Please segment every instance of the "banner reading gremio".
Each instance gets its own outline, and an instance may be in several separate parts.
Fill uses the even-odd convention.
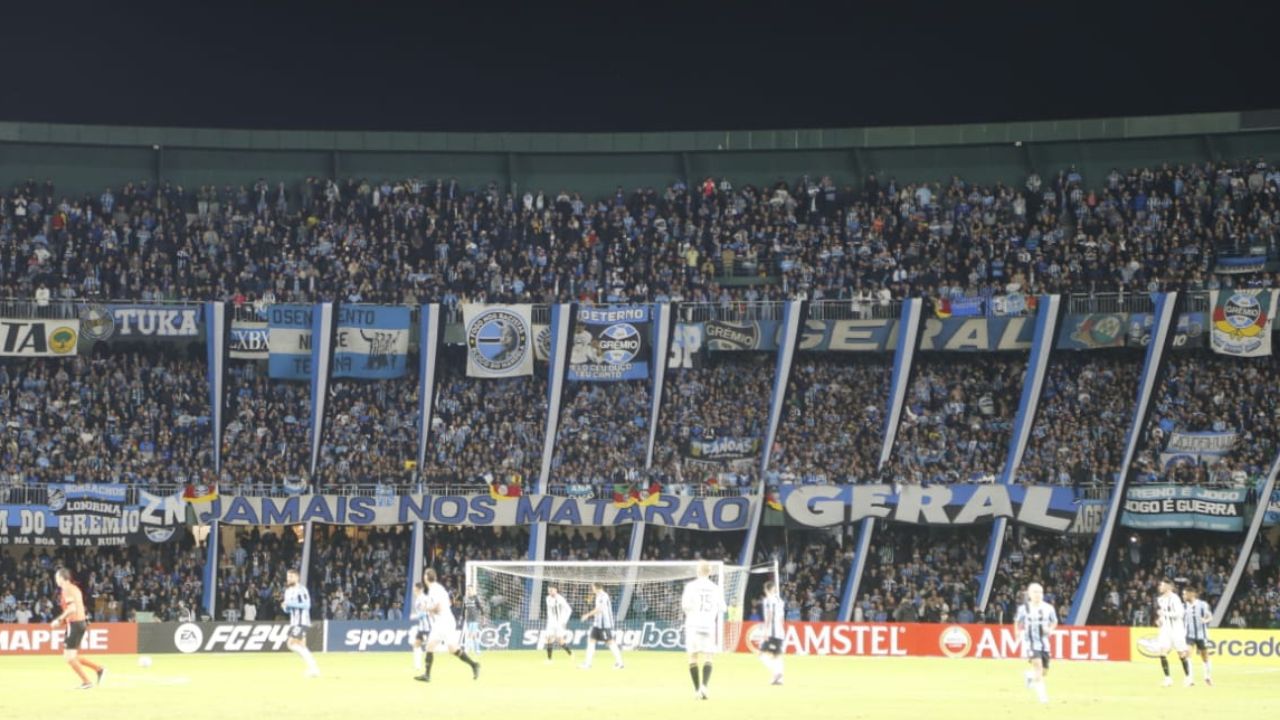
[[[897,623],[792,622],[787,624],[783,650],[790,654],[832,656],[981,658],[986,659],[1023,658],[1023,644],[1012,625]],[[1062,626],[1051,635],[1050,656],[1056,660],[1101,661],[1127,661],[1131,658],[1130,628],[1109,626]],[[747,652],[746,639],[759,623],[749,622],[744,624],[738,651]]]
[[[651,306],[633,306],[629,307],[581,308],[577,314],[577,327],[574,335],[567,376],[571,381],[614,381],[644,379],[648,377],[651,349]]]

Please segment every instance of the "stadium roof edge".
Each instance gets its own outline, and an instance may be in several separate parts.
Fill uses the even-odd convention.
[[[1062,120],[887,127],[769,130],[596,133],[365,132],[361,131],[271,130],[86,125],[15,122],[0,122],[0,143],[241,150],[565,154],[750,152],[893,148],[1121,140],[1239,133],[1280,128],[1280,110]]]

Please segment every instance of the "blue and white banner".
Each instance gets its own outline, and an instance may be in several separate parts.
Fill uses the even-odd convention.
[[[463,304],[463,329],[467,352],[467,376],[478,378],[525,376],[532,375],[534,364],[534,338],[532,320],[532,306],[528,304],[501,306]]]
[[[39,547],[94,547],[166,542],[172,539],[185,522],[187,505],[179,495],[160,497],[139,489],[136,502],[128,502],[129,490],[124,484],[49,484],[47,505],[0,505],[0,545]]]
[[[229,341],[229,358],[240,360],[267,360],[269,355],[268,323],[257,321],[239,321],[233,320],[231,323]]]
[[[780,495],[788,523],[798,527],[823,528],[859,521],[865,518],[879,518],[904,523],[949,526],[989,522],[998,517],[1006,517],[1017,523],[1064,533],[1075,519],[1078,510],[1073,491],[1067,487],[1007,485],[993,484],[974,485],[901,486],[896,491],[892,485],[880,484],[830,486],[782,485]]]
[[[651,350],[651,310],[650,306],[608,307],[585,307],[578,307],[567,378],[571,381],[609,381],[648,379]]]
[[[738,531],[747,529],[758,496],[711,497],[690,497],[661,494],[651,504],[619,506],[611,499],[585,499],[532,494],[511,498],[496,498],[486,493],[473,495],[444,495],[416,494],[387,497],[366,496],[308,495],[283,498],[236,496],[223,496],[197,508],[199,523],[217,521],[226,525],[289,525],[312,522],[358,526],[398,525],[419,521],[440,525],[488,527],[505,526],[527,526],[542,523],[569,526],[617,526],[640,522],[659,526],[712,531]]]
[[[101,341],[113,338],[124,340],[178,340],[200,337],[201,305],[118,304],[96,305],[85,305],[81,312],[81,332],[87,339]]]
[[[1193,486],[1164,485],[1157,487],[1133,487],[1127,491],[1120,520],[1123,526],[1139,529],[1193,529],[1240,533],[1244,528],[1244,505],[1249,491],[1243,488],[1225,489],[1212,489]]]
[[[1259,255],[1228,257],[1219,256],[1214,271],[1220,274],[1245,274],[1259,272],[1263,272],[1266,268],[1268,261],[1265,252]]]
[[[443,334],[444,322],[438,303],[421,305],[419,317],[419,364],[418,441],[417,464],[420,472],[425,462],[434,406],[435,384],[438,362],[438,351]]]
[[[206,330],[207,373],[210,395],[210,412],[213,444],[212,448],[213,466],[215,477],[221,473],[222,461],[222,434],[225,426],[224,419],[226,387],[228,378],[228,360],[230,356],[229,340],[229,327],[226,302],[210,302],[205,305]]]
[[[919,351],[1025,351],[1031,348],[1034,330],[1034,318],[1027,316],[1012,317],[925,318],[919,341]],[[803,330],[799,350],[862,352],[887,352],[896,346],[899,320],[895,319],[867,319],[863,320],[808,320]]]
[[[653,305],[654,321],[652,325],[654,353],[655,360],[652,364],[652,380],[648,438],[645,465],[646,469],[652,467],[655,445],[666,371],[668,363],[660,360],[668,356],[672,338],[671,308],[669,304],[663,303]]]
[[[388,379],[403,377],[406,373],[410,334],[410,308],[395,306],[342,305],[338,310],[332,375],[339,378]],[[311,380],[313,306],[275,305],[270,308],[268,327],[269,375],[274,379]]]
[[[274,379],[309,380],[312,372],[312,322],[313,308],[309,305],[281,305],[272,305],[268,310],[269,376]]]
[[[405,376],[410,336],[410,308],[398,306],[343,305],[339,308],[333,371],[333,376],[366,379],[386,379],[399,378]]]
[[[311,366],[313,370],[311,377],[311,439],[310,476],[315,477],[325,433],[328,388],[335,356],[335,347],[336,323],[340,309],[335,303],[325,302],[315,305],[312,317],[312,349]]]

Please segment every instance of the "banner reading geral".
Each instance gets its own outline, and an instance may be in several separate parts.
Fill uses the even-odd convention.
[[[629,307],[579,308],[567,376],[571,381],[616,381],[646,379],[649,373],[651,349],[651,306],[633,306]]]
[[[1268,356],[1272,354],[1271,342],[1272,324],[1276,310],[1277,294],[1275,290],[1240,289],[1228,291],[1210,291],[1210,300],[1212,309],[1210,338],[1213,351],[1220,354],[1244,357]]]

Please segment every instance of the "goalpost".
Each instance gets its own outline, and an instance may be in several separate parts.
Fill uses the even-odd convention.
[[[577,635],[585,635],[587,627],[579,618],[594,605],[591,583],[599,582],[608,594],[614,611],[616,632],[620,643],[626,649],[654,646],[672,649],[683,646],[681,600],[685,584],[696,578],[700,561],[543,561],[467,561],[466,566],[466,589],[474,588],[491,622],[519,622],[528,630],[537,630],[540,646],[545,625],[540,619],[547,588],[554,586],[574,610],[569,628]],[[733,651],[738,645],[750,568],[730,565],[720,561],[707,561],[711,568],[711,580],[723,589],[727,610],[721,650]]]

